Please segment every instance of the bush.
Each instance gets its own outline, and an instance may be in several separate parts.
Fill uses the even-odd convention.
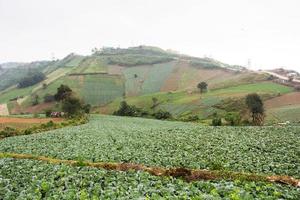
[[[52,110],[51,109],[47,109],[46,111],[45,109],[45,113],[46,117],[51,117]]]
[[[83,109],[86,114],[89,114],[91,109],[91,105],[89,104],[87,104],[83,106]]]
[[[35,118],[39,118],[40,117],[38,113],[34,113],[33,116]]]
[[[14,136],[18,135],[19,131],[16,129],[9,127],[5,127],[4,130],[0,131],[0,138],[8,137],[13,136]]]
[[[218,116],[217,113],[215,113],[213,114],[212,125],[215,126],[221,126],[222,125],[222,121],[221,117]]]
[[[118,110],[113,113],[114,115],[123,116],[129,116],[136,117],[143,116],[145,115],[145,111],[141,110],[143,109],[138,108],[135,106],[128,105],[126,101],[122,101],[120,104],[120,106]]]
[[[231,126],[235,126],[240,125],[241,119],[241,117],[239,113],[237,112],[228,112],[227,114],[226,112],[225,119]]]
[[[46,103],[55,101],[55,99],[54,95],[48,94],[47,93],[44,97],[44,102]]]
[[[222,126],[222,121],[220,117],[215,117],[214,119],[213,117],[212,124],[214,126]]]
[[[168,111],[164,111],[160,109],[160,110],[154,113],[153,112],[153,116],[157,119],[168,119],[172,118],[171,112],[170,114]]]
[[[185,116],[179,119],[180,121],[189,122],[198,121],[199,119],[198,115],[187,115],[189,116]]]

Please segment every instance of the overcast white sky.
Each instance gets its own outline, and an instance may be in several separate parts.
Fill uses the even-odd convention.
[[[90,54],[92,47],[111,46],[125,47],[142,44],[177,50],[183,53],[195,56],[209,56],[230,64],[247,65],[248,59],[251,59],[252,68],[272,68],[282,66],[300,71],[300,0],[294,0],[151,0],[0,0],[0,62],[15,61],[28,61],[50,59],[53,52],[57,58],[61,58],[72,52],[83,54]]]

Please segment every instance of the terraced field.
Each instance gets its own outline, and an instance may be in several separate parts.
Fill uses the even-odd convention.
[[[83,85],[80,91],[80,93],[85,101],[86,102],[94,106],[97,106],[106,104],[110,102],[119,97],[123,96],[125,91],[124,88],[124,84],[122,79],[123,78],[119,76],[101,75],[85,75],[84,78]]]
[[[189,123],[169,122],[136,118],[131,118],[108,116],[93,116],[89,123],[81,126],[65,128],[38,134],[8,138],[0,141],[0,152],[23,153],[62,159],[87,160],[94,162],[113,162],[140,163],[149,166],[182,167],[196,169],[213,169],[273,175],[289,175],[299,179],[300,170],[299,127],[224,127],[218,128],[201,126]],[[169,198],[183,198],[242,199],[266,198],[273,199],[298,199],[300,195],[300,190],[295,187],[269,183],[237,180],[238,181],[197,181],[189,183],[177,178],[163,177],[156,177],[144,172],[125,172],[109,171],[87,167],[49,164],[40,161],[4,158],[0,160],[0,194],[13,198],[17,196],[30,198],[39,197],[73,198],[77,199],[96,196],[100,198],[112,197],[128,199],[148,198],[155,199],[162,197]]]

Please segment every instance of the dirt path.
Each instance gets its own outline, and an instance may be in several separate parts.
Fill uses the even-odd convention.
[[[2,115],[6,116],[9,115],[9,111],[7,105],[8,104],[0,104],[0,117]]]
[[[300,187],[300,180],[295,179],[289,176],[276,176],[278,175],[271,176],[259,175],[251,173],[247,173],[226,171],[220,171],[214,170],[214,171],[199,169],[175,168],[152,167],[148,167],[144,165],[140,164],[130,163],[118,163],[100,162],[96,163],[92,162],[71,160],[64,160],[41,156],[37,156],[29,154],[4,153],[0,153],[0,158],[29,159],[34,160],[38,160],[46,162],[53,164],[64,164],[74,166],[87,166],[91,167],[104,169],[108,170],[125,171],[133,170],[136,171],[144,171],[156,176],[171,176],[177,178],[181,178],[189,182],[191,181],[204,180],[238,180],[240,179],[250,181],[260,181],[278,183],[290,185],[296,187]]]

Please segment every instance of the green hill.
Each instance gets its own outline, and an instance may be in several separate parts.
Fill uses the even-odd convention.
[[[186,115],[195,114],[201,118],[205,118],[215,112],[222,112],[217,104],[229,98],[243,98],[246,94],[254,92],[260,93],[268,99],[277,95],[291,92],[292,88],[274,83],[269,80],[269,75],[250,71],[240,66],[229,65],[210,58],[198,58],[167,51],[156,47],[144,46],[128,48],[110,48],[94,49],[93,54],[88,56],[83,56],[71,54],[61,60],[29,63],[17,67],[5,68],[0,71],[0,104],[7,104],[11,114],[23,112],[31,112],[31,106],[34,96],[38,95],[41,106],[39,112],[43,112],[43,100],[45,95],[54,95],[59,84],[67,84],[87,103],[92,105],[95,111],[110,114],[118,108],[120,101],[125,99],[130,103],[151,111],[153,96],[158,99],[159,105],[156,109],[166,110],[178,117]],[[16,84],[32,70],[43,72],[47,76],[44,81],[26,88],[18,88]],[[197,84],[202,81],[208,82],[208,92],[200,95],[197,88]]]

